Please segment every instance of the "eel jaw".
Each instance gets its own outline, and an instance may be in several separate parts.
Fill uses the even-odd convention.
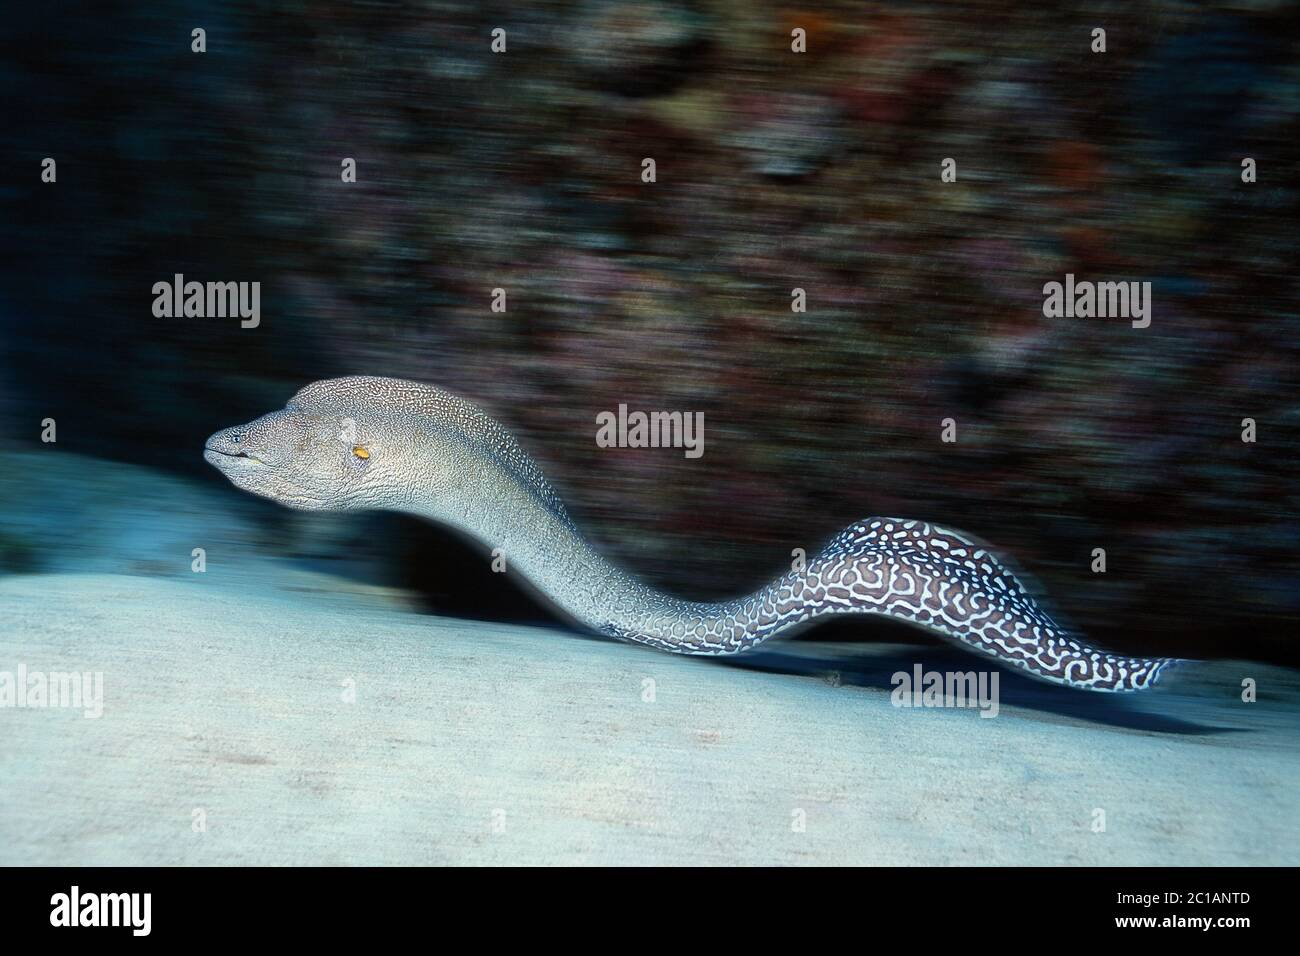
[[[221,470],[226,471],[242,468],[250,468],[254,470],[260,467],[267,467],[266,463],[254,456],[244,452],[236,453],[223,452],[212,449],[205,449],[204,457],[208,462]]]
[[[246,476],[269,467],[266,462],[217,434],[207,440],[203,454],[206,461],[232,480],[238,477]]]

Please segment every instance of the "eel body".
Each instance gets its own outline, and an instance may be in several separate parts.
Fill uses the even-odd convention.
[[[291,507],[312,510],[394,509],[448,525],[494,547],[564,614],[596,632],[682,654],[723,655],[744,651],[801,623],[829,614],[876,613],[907,621],[1047,681],[1093,691],[1133,691],[1151,687],[1172,659],[1121,656],[1088,646],[1056,625],[1008,568],[988,548],[961,533],[918,520],[872,517],[845,528],[799,571],[792,571],[755,593],[729,602],[691,602],[654,590],[605,559],[581,534],[542,472],[505,428],[467,401],[430,385],[380,377],[346,377],[315,382],[299,391],[285,406],[244,425],[222,429],[207,440],[204,456],[239,488]]]

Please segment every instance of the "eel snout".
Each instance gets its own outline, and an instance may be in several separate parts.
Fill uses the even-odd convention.
[[[226,429],[213,434],[205,441],[204,458],[210,464],[227,474],[243,473],[265,466],[264,462],[243,445],[244,437],[238,429]]]

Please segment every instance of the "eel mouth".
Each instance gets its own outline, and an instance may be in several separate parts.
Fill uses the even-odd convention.
[[[219,445],[215,444],[210,440],[204,450],[204,457],[206,461],[227,475],[238,474],[245,474],[269,467],[267,463],[246,451],[229,451]]]
[[[210,461],[227,461],[233,459],[245,459],[251,462],[262,465],[266,464],[262,460],[246,452],[229,453],[215,449],[207,448],[205,451],[205,457]]]

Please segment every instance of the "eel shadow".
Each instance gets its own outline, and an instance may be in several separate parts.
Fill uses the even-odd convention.
[[[714,665],[766,672],[817,677],[835,684],[894,691],[893,675],[901,671],[910,674],[918,663],[924,671],[959,672],[995,667],[999,673],[999,706],[1007,705],[1128,730],[1197,736],[1244,732],[1242,728],[1210,725],[1199,721],[1218,716],[1206,709],[1215,703],[1204,698],[1163,695],[1160,688],[1140,694],[1108,694],[1088,692],[1042,682],[990,661],[974,662],[968,653],[942,646],[918,644],[871,655],[848,653],[841,655],[818,647],[817,652],[794,653],[767,647],[742,655],[707,659]],[[1174,705],[1170,708],[1185,714],[1161,713],[1146,709],[1157,702]]]

